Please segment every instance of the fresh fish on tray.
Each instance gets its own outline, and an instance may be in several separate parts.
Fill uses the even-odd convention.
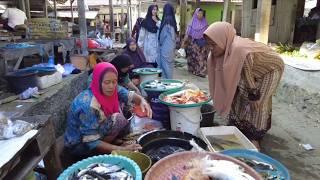
[[[123,168],[117,165],[111,164],[99,163],[95,163],[90,165],[85,169],[79,170],[73,173],[68,179],[69,180],[134,180],[133,176]]]

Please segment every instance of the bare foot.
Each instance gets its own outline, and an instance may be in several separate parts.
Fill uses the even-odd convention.
[[[259,152],[261,150],[260,143],[259,141],[254,140],[250,141],[253,143],[258,150]]]

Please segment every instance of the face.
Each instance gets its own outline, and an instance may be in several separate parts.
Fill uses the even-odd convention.
[[[112,72],[108,72],[104,75],[102,83],[102,90],[104,95],[108,96],[112,96],[117,85],[118,79],[116,73]]]
[[[204,16],[204,12],[202,11],[198,11],[197,16],[200,21]]]
[[[209,48],[214,57],[219,57],[224,55],[225,50],[218,46],[215,42],[208,38],[206,38]]]
[[[136,43],[132,42],[134,43],[130,43],[129,48],[131,51],[136,51],[137,47]]]
[[[155,16],[156,16],[158,12],[158,8],[155,6],[152,11],[152,15]]]

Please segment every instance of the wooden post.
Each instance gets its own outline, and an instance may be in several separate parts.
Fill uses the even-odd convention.
[[[141,17],[141,1],[139,1],[138,10],[138,17]]]
[[[31,18],[30,9],[30,1],[29,0],[25,0],[25,1],[26,15],[29,20]]]
[[[132,23],[132,17],[131,4],[131,0],[127,0],[127,8],[128,6],[127,10],[127,14],[128,26],[128,37],[131,37]]]
[[[196,0],[196,5],[195,3],[196,8],[200,8],[200,0]]]
[[[77,0],[78,10],[79,25],[80,31],[80,35],[81,47],[82,55],[86,56],[88,55],[87,42],[87,28],[85,12],[85,4],[83,0]]]
[[[187,0],[180,0],[180,38],[183,39],[186,29],[186,25],[187,21],[186,23],[187,11]]]
[[[73,4],[74,0],[70,0],[71,16],[71,22],[74,23],[74,19],[73,8]]]
[[[19,9],[23,11],[27,14],[25,3],[25,0],[19,0]]]
[[[270,18],[271,12],[272,1],[268,0],[258,0],[257,17],[256,24],[255,41],[261,42],[265,44],[267,44],[268,43],[269,33]]]
[[[54,16],[57,20],[57,13],[56,0],[54,0]]]
[[[228,19],[229,9],[230,4],[231,0],[224,0],[224,4],[223,15],[222,21],[227,22]]]
[[[110,19],[109,23],[110,22],[111,39],[115,38],[114,37],[114,21],[113,6],[113,0],[109,0],[109,7]]]
[[[47,0],[44,0],[44,7],[43,5],[44,17],[47,18],[48,18],[48,5]]]

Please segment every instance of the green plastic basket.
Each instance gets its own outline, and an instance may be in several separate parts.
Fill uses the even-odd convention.
[[[204,105],[202,104],[206,104],[211,101],[211,98],[208,94],[208,100],[200,103],[188,104],[174,104],[166,102],[163,100],[165,96],[173,94],[184,90],[171,90],[173,91],[168,91],[161,94],[159,97],[160,102],[170,107],[185,108],[198,107]]]
[[[134,69],[133,72],[138,74],[141,75],[147,75],[158,74],[162,72],[162,70],[158,68],[137,68],[139,69]]]
[[[123,156],[113,155],[100,155],[98,156],[94,156],[80,161],[74,164],[65,170],[58,178],[58,180],[67,180],[70,175],[76,171],[79,170],[87,168],[90,164],[97,163],[102,163],[115,164],[119,166],[124,168],[127,171],[133,176],[135,180],[142,180],[142,175],[141,171],[139,167],[135,162],[130,159]]]
[[[163,88],[160,89],[156,88],[148,88],[144,87],[147,86],[145,85],[150,83],[152,82],[156,80],[152,80],[144,82],[141,84],[140,85],[141,89],[142,89],[146,91],[163,92],[177,90],[181,90],[181,88],[183,88],[185,84],[183,81],[171,79],[160,79],[162,80],[157,80],[158,82],[171,83],[181,83],[181,86],[177,86],[177,87],[165,89]]]

